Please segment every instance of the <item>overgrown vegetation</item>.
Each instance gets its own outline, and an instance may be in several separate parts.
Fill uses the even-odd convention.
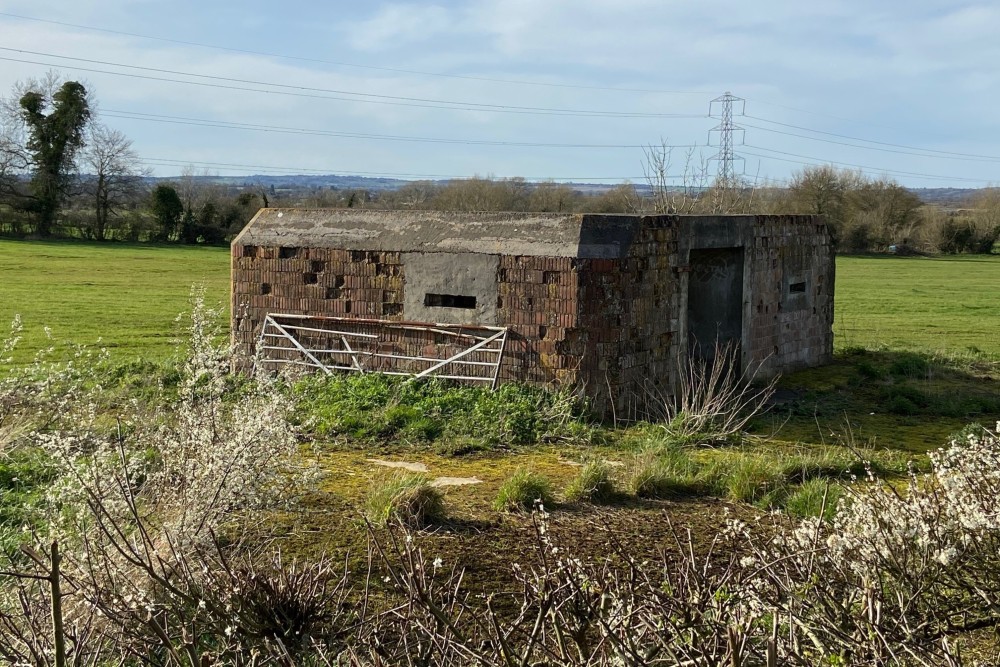
[[[914,335],[913,351],[874,346],[881,333],[866,330],[826,368],[806,370],[782,381],[763,414],[723,438],[713,422],[690,437],[666,423],[613,428],[593,423],[573,396],[511,386],[503,406],[478,389],[347,376],[292,385],[233,378],[212,326],[195,325],[197,342],[176,362],[126,361],[119,350],[86,352],[24,335],[18,324],[0,348],[0,538],[8,572],[48,577],[53,537],[61,548],[68,651],[83,662],[237,663],[252,654],[277,663],[403,664],[417,654],[429,664],[506,664],[513,653],[557,665],[613,663],[620,651],[641,650],[650,663],[765,664],[770,651],[787,664],[973,664],[977,643],[988,659],[995,654],[983,632],[997,623],[995,599],[995,511],[998,439],[981,425],[960,429],[971,418],[990,425],[997,407],[998,358],[984,335],[979,348],[941,351]],[[995,260],[943,261],[841,259],[840,288],[859,317],[866,308],[852,292],[901,267],[910,291],[876,320],[914,333],[913,319],[933,314],[957,341],[990,329],[990,297],[975,286],[991,276],[969,275],[968,320],[944,317],[967,296],[947,285],[925,293],[941,266],[965,275],[970,264],[992,268]],[[407,523],[412,490],[437,494],[433,475],[477,475],[482,483],[451,489],[435,506],[448,516],[410,521],[433,529],[407,534],[374,525],[369,536],[356,520],[374,466],[364,460],[372,448],[426,462],[435,472],[399,486],[374,506],[405,508],[386,524]],[[45,580],[5,578],[0,587],[0,660],[47,664],[53,654],[50,588]],[[490,506],[505,477],[518,465],[547,481],[547,492],[512,483],[507,496],[529,510],[539,497],[552,516],[538,516],[539,534],[522,510],[501,516]],[[910,469],[907,452],[948,441],[957,444]],[[712,542],[726,513],[748,519]],[[772,525],[749,504],[786,512]],[[891,402],[906,399],[917,409],[912,415],[893,412]],[[555,487],[577,505],[554,505]],[[511,611],[556,609],[544,618]],[[547,643],[559,633],[585,642]],[[310,476],[314,462],[325,468],[325,480]],[[331,552],[344,569],[317,554],[347,543]],[[369,538],[373,551],[370,571],[363,558]],[[622,500],[611,508],[590,507],[609,499]]]
[[[456,454],[533,444],[558,442],[574,444],[590,443],[599,438],[597,427],[587,415],[585,402],[567,391],[550,391],[526,385],[506,384],[494,392],[488,388],[463,386],[432,379],[417,381],[376,374],[346,374],[327,376],[313,376],[296,383],[297,413],[303,415],[303,426],[320,439],[347,436],[355,440],[378,442],[391,440],[418,445],[434,445],[440,451]]]
[[[675,395],[665,396],[653,394],[649,412],[652,422],[661,423],[670,440],[691,444],[711,445],[738,442],[751,419],[762,411],[772,397],[777,378],[759,384],[754,381],[760,365],[741,368],[739,347],[733,344],[716,345],[710,360],[702,357],[693,358],[678,368],[678,387]]]
[[[794,506],[794,512],[819,511],[818,507],[804,501],[817,484],[831,484],[835,498],[840,485],[848,484],[872,471],[887,477],[898,477],[907,474],[910,456],[893,451],[848,443],[835,446],[805,447],[771,446],[761,443],[751,446],[724,447],[709,450],[697,449],[647,428],[634,445],[636,451],[626,469],[628,491],[639,498],[672,499],[712,496],[738,502],[755,504],[762,509],[786,509]]]
[[[700,467],[689,453],[676,446],[644,451],[634,457],[628,471],[627,489],[638,498],[659,499],[668,499],[695,496],[705,494],[705,486],[699,475]]]
[[[365,517],[375,525],[386,526],[397,522],[413,528],[420,528],[440,522],[445,518],[445,512],[442,493],[430,484],[431,480],[425,475],[398,472],[374,479],[365,501]]]
[[[912,474],[907,489],[889,492],[877,478],[846,488],[834,511],[826,489],[819,496],[821,518],[751,524],[732,518],[706,549],[696,549],[688,532],[673,530],[671,556],[651,564],[618,547],[613,560],[593,561],[553,535],[550,516],[542,510],[533,515],[533,556],[529,562],[511,564],[516,587],[492,592],[485,604],[467,595],[465,572],[428,552],[431,543],[411,532],[371,532],[372,555],[364,577],[336,576],[326,561],[308,567],[275,559],[258,564],[233,556],[216,541],[201,548],[179,549],[172,540],[156,552],[149,540],[136,547],[112,530],[106,544],[126,553],[132,578],[126,583],[66,576],[68,604],[85,601],[71,625],[62,625],[69,658],[81,661],[142,660],[156,654],[167,665],[239,661],[249,655],[281,664],[412,664],[415,650],[423,664],[507,666],[514,657],[561,666],[619,664],[624,654],[640,664],[722,664],[743,667],[761,664],[811,664],[971,666],[996,654],[974,634],[1000,621],[995,557],[1000,533],[995,498],[1000,489],[1000,438],[981,428],[934,455],[931,474]],[[7,661],[25,663],[58,652],[47,616],[46,575],[53,563],[39,553],[11,583],[21,604],[0,606],[0,625],[5,633],[0,653]],[[65,567],[77,567],[76,557],[69,553]]]
[[[613,501],[618,495],[614,478],[612,471],[606,462],[597,460],[588,462],[582,466],[580,470],[571,480],[564,490],[564,498],[570,502],[584,502],[602,504]]]
[[[982,352],[932,353],[854,347],[837,355],[831,365],[794,374],[782,380],[778,387],[782,400],[765,418],[755,420],[753,431],[766,436],[777,429],[783,438],[807,441],[830,440],[830,435],[850,430],[860,441],[876,438],[885,446],[918,452],[933,448],[970,420],[987,420],[1000,412],[1000,359]]]
[[[526,469],[520,469],[501,484],[493,504],[493,508],[498,511],[530,511],[538,506],[551,506],[554,500],[554,495],[551,482],[544,476]]]

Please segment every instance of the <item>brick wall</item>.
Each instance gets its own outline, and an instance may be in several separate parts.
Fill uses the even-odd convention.
[[[629,418],[651,412],[652,404],[671,393],[676,379],[679,319],[679,299],[677,226],[675,221],[666,217],[645,219],[625,258],[580,260],[581,331],[588,342],[580,379],[586,386],[596,409],[621,418]]]
[[[252,355],[264,316],[270,312],[297,314],[314,314],[343,317],[396,320],[402,319],[404,269],[398,252],[355,251],[324,248],[267,247],[233,245],[232,250],[232,285],[233,341],[240,355]]]
[[[747,292],[750,303],[749,356],[753,364],[760,364],[763,375],[770,375],[829,362],[832,358],[835,267],[833,249],[825,224],[817,217],[801,216],[791,221],[784,216],[761,216],[755,223],[752,247],[748,249],[751,277]],[[799,285],[801,292],[790,292],[791,285]]]
[[[506,358],[502,368],[502,379],[544,383],[575,384],[582,355],[577,329],[578,293],[578,261],[567,257],[501,256],[498,273],[498,292],[497,325],[510,327]]]
[[[510,328],[501,380],[583,387],[598,411],[624,418],[655,412],[655,403],[674,393],[679,362],[686,354],[687,267],[690,250],[706,247],[744,247],[743,360],[769,374],[826,362],[832,355],[834,261],[829,236],[820,218],[808,216],[741,216],[700,221],[680,216],[643,217],[624,254],[617,258],[588,258],[500,255],[497,266],[496,322],[482,322]],[[233,245],[233,339],[241,353],[251,354],[265,314],[273,312],[401,321],[403,316],[406,252]],[[419,357],[447,354],[447,343],[433,337],[389,341],[394,351]]]

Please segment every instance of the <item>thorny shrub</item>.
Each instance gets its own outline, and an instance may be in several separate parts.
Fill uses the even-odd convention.
[[[969,658],[969,633],[1000,622],[1000,513],[994,500],[1000,491],[1000,440],[995,433],[978,431],[934,454],[929,475],[912,474],[909,486],[900,492],[873,479],[849,488],[831,522],[818,518],[795,523],[783,515],[755,526],[733,519],[706,551],[695,552],[690,536],[675,531],[670,555],[658,566],[635,562],[624,549],[618,549],[615,562],[589,563],[551,539],[545,512],[535,514],[538,557],[533,565],[514,568],[520,592],[508,598],[498,591],[477,607],[460,592],[460,570],[435,579],[442,565],[425,557],[411,536],[378,546],[393,585],[408,602],[369,621],[380,641],[354,644],[351,658],[362,664],[513,665],[816,665],[948,665],[995,664]]]
[[[36,352],[27,364],[13,364],[13,353],[21,339],[23,325],[19,316],[15,316],[11,322],[9,334],[0,339],[0,399],[0,452],[10,446],[23,434],[32,430],[51,428],[55,425],[68,423],[67,416],[72,412],[71,407],[80,399],[91,380],[89,371],[106,357],[106,351],[76,347],[67,361],[56,360],[56,345],[52,343],[50,330],[44,329],[50,344]]]
[[[1000,511],[995,501],[1000,491],[1000,439],[995,432],[973,430],[931,455],[931,472],[923,475],[911,470],[909,482],[902,490],[880,483],[871,475],[867,484],[846,487],[832,521],[810,518],[769,542],[755,540],[744,527],[745,538],[754,545],[754,553],[743,565],[759,573],[748,589],[748,603],[762,613],[773,613],[785,623],[800,652],[819,657],[842,656],[847,664],[960,664],[957,638],[978,629],[995,627],[1000,618]]]
[[[191,625],[164,626],[167,620],[188,618],[177,605],[199,605],[206,577],[237,576],[218,559],[211,564],[204,554],[211,545],[224,542],[231,553],[243,553],[238,524],[262,509],[295,499],[295,485],[303,481],[303,471],[295,466],[297,439],[288,419],[291,403],[279,386],[265,376],[233,381],[228,347],[218,344],[217,313],[205,307],[203,294],[195,293],[190,322],[190,340],[179,390],[148,404],[131,403],[112,416],[101,410],[100,385],[85,380],[86,367],[72,361],[54,375],[61,383],[40,383],[26,371],[13,371],[3,386],[38,392],[39,410],[33,414],[24,398],[0,415],[24,415],[23,427],[7,446],[44,452],[55,476],[40,507],[42,534],[28,535],[23,554],[3,570],[43,566],[44,543],[56,539],[64,554],[60,572],[67,592],[64,604],[68,626],[81,637],[98,637],[97,643],[131,640],[122,646],[166,646],[160,636],[171,638],[172,650],[184,644],[180,633],[190,637]],[[32,624],[46,617],[44,587],[32,586],[0,588],[0,620],[5,638],[0,656],[37,663],[41,655],[51,657],[51,643],[41,641]]]
[[[488,596],[485,609],[471,605],[459,591],[459,573],[435,580],[440,564],[430,565],[412,539],[390,541],[382,553],[392,583],[410,601],[371,622],[382,642],[356,644],[353,656],[364,664],[518,665],[786,665],[923,666],[989,664],[970,657],[970,633],[1000,623],[1000,512],[994,500],[1000,492],[1000,440],[995,433],[971,431],[933,456],[930,474],[912,473],[908,488],[898,491],[873,479],[848,488],[831,522],[818,517],[797,523],[782,515],[752,526],[734,518],[706,551],[696,552],[690,536],[674,532],[672,550],[659,566],[635,562],[624,548],[616,551],[617,564],[588,563],[550,538],[545,512],[535,515],[539,555],[533,567],[514,567],[520,590],[511,600],[498,593]]]
[[[465,592],[461,565],[424,555],[419,535],[371,529],[372,561],[360,589],[351,589],[347,571],[338,579],[328,566],[298,569],[279,559],[264,567],[228,554],[246,554],[239,544],[222,546],[228,520],[284,494],[286,457],[295,450],[281,394],[263,380],[227,392],[223,354],[196,343],[177,404],[152,416],[109,424],[83,407],[74,414],[81,425],[74,433],[55,427],[19,438],[41,443],[61,465],[63,497],[51,496],[52,532],[65,547],[61,570],[67,649],[76,664],[269,664],[501,666],[543,664],[554,666],[673,665],[748,667],[752,665],[971,665],[968,634],[1000,624],[1000,436],[982,429],[970,430],[931,457],[930,473],[912,472],[906,488],[891,487],[873,478],[847,487],[832,519],[793,520],[782,515],[750,525],[733,519],[707,548],[696,549],[691,534],[674,530],[661,563],[638,562],[621,546],[612,560],[593,563],[553,539],[544,509],[534,515],[537,551],[533,563],[513,565],[516,587],[475,600]],[[9,578],[0,594],[0,659],[19,664],[52,664],[54,652],[46,574],[51,568],[38,535],[35,548],[25,548],[27,563],[15,563],[28,578]],[[172,457],[195,457],[200,468]]]
[[[102,500],[111,520],[128,523],[141,519],[179,542],[200,542],[240,513],[255,510],[284,498],[296,442],[294,432],[287,419],[291,403],[270,379],[260,376],[235,388],[229,371],[230,359],[228,347],[216,343],[218,313],[206,308],[202,294],[195,294],[189,329],[189,350],[183,363],[178,397],[144,406],[134,404],[114,422],[87,403],[74,407],[75,426],[34,433],[32,437],[62,466],[62,476],[50,489],[50,517],[60,539],[72,539],[85,533],[94,518],[81,510],[96,492]],[[132,517],[126,500],[137,494],[140,517]]]

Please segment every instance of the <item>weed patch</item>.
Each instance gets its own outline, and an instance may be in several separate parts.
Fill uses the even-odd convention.
[[[430,479],[425,475],[398,472],[375,479],[365,501],[365,517],[374,525],[384,526],[398,521],[409,527],[418,528],[439,522],[445,518],[445,511],[442,493],[430,484]]]
[[[888,368],[888,372],[892,375],[897,377],[912,378],[919,378],[926,377],[930,371],[930,364],[924,356],[916,353],[908,352],[904,352],[897,355]]]
[[[782,473],[779,462],[772,458],[748,454],[738,454],[716,463],[721,467],[718,476],[726,498],[736,501],[762,505],[766,507],[783,505],[789,491],[790,484]]]
[[[490,449],[555,442],[578,444],[592,442],[599,432],[586,415],[585,406],[572,395],[525,385],[507,384],[494,391],[486,388],[461,386],[437,380],[415,381],[375,374],[352,374],[305,378],[294,385],[298,418],[304,427],[318,437],[346,436],[363,441],[398,440],[408,444],[435,445],[439,452],[461,454]]]
[[[567,501],[574,502],[585,502],[601,504],[613,501],[617,495],[613,476],[610,468],[606,463],[599,461],[593,461],[584,465],[565,488],[564,495]]]
[[[520,469],[507,479],[500,487],[492,507],[498,511],[531,511],[538,502],[545,506],[550,506],[554,499],[551,483],[547,478],[525,469]]]
[[[670,455],[648,451],[636,455],[629,468],[627,486],[628,490],[638,498],[653,499],[670,499],[704,494],[703,481],[698,477],[699,467],[690,457],[680,450],[671,450]]]

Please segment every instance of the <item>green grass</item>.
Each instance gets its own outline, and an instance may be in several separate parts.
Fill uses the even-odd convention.
[[[32,512],[44,495],[46,486],[54,479],[54,467],[41,449],[31,448],[6,449],[0,432],[0,553],[10,556],[25,537],[25,530],[43,528],[35,523],[37,519]]]
[[[554,498],[551,482],[545,477],[527,469],[519,469],[501,484],[492,507],[497,511],[531,511],[538,502],[547,507],[551,506]]]
[[[227,248],[56,241],[51,242],[0,240],[0,339],[5,337],[15,313],[22,316],[24,335],[15,360],[26,361],[35,351],[48,345],[42,328],[50,327],[54,341],[93,345],[99,340],[118,359],[163,359],[173,351],[178,332],[175,317],[189,308],[191,286],[204,285],[208,305],[228,309],[229,255]]]
[[[986,354],[938,353],[851,348],[837,352],[833,364],[790,374],[782,378],[778,386],[779,404],[768,414],[754,420],[754,431],[763,437],[775,436],[781,440],[836,444],[843,438],[865,442],[875,438],[879,446],[919,452],[937,448],[947,441],[949,435],[971,421],[993,424],[1000,414],[1000,358]]]
[[[740,447],[696,448],[677,444],[666,433],[647,428],[632,428],[634,454],[626,470],[626,489],[639,499],[673,499],[711,496],[754,505],[764,509],[795,507],[796,512],[807,512],[821,483],[834,482],[848,483],[866,477],[868,469],[883,478],[899,478],[907,473],[910,456],[906,453],[856,444],[852,447],[831,446],[793,445],[777,442],[758,442]]]
[[[834,344],[841,350],[853,347],[883,347],[894,350],[948,351],[954,353],[977,350],[1000,358],[1000,256],[971,256],[919,257],[837,257]]]
[[[705,485],[699,476],[700,466],[691,453],[681,448],[664,448],[657,450],[650,449],[635,455],[629,467],[627,481],[627,490],[638,498],[651,499],[668,499],[704,495]]]
[[[835,515],[839,499],[843,496],[843,488],[840,484],[824,479],[816,478],[808,481],[797,488],[788,496],[785,502],[786,511],[794,516],[803,517],[819,516],[821,513],[825,519],[831,520]]]
[[[595,460],[585,464],[571,480],[564,490],[564,498],[570,502],[582,502],[598,504],[604,504],[613,501],[617,495],[614,479],[610,467],[604,462]]]
[[[55,241],[51,242],[0,240],[0,326],[6,326],[16,312],[22,314],[27,330],[22,352],[45,345],[42,326],[50,326],[56,339],[90,344],[102,337],[105,346],[129,356],[164,357],[171,351],[175,316],[186,309],[191,285],[204,283],[209,302],[229,307],[229,249],[179,246]],[[877,347],[958,353],[974,350],[1000,357],[1000,256],[950,256],[932,258],[910,257],[838,257],[837,264],[835,339],[836,348]]]
[[[397,521],[412,528],[420,528],[442,521],[446,515],[441,491],[430,484],[430,479],[425,475],[396,472],[375,479],[366,498],[364,512],[366,518],[374,525],[385,526]]]

